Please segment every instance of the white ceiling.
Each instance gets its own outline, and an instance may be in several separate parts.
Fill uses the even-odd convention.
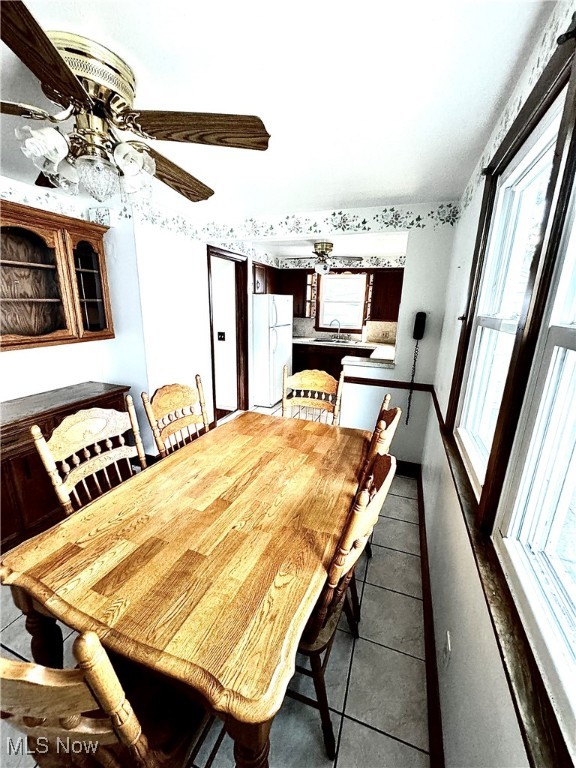
[[[555,3],[526,0],[439,0],[432,2],[309,0],[277,3],[266,0],[224,0],[200,3],[171,0],[27,0],[27,5],[44,29],[64,29],[90,36],[122,56],[135,71],[137,82],[136,107],[255,114],[262,118],[271,136],[269,150],[262,152],[155,141],[155,148],[216,190],[211,200],[194,204],[194,213],[204,219],[233,211],[237,217],[384,204],[458,200],[495,122]],[[2,43],[2,98],[47,106],[36,81]],[[18,118],[1,116],[2,174],[32,182],[37,172],[21,154],[13,134]],[[182,198],[155,181],[155,194],[179,207]]]

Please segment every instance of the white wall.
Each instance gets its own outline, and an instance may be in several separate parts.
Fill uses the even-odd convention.
[[[345,367],[345,376],[358,376],[407,382],[411,377],[415,342],[412,337],[414,317],[417,311],[425,311],[427,315],[425,336],[420,342],[415,381],[419,383],[432,384],[437,362],[446,306],[446,284],[448,277],[454,233],[453,227],[445,226],[437,229],[413,229],[409,233],[401,301],[398,322],[395,365],[394,369],[385,369]],[[385,392],[392,394],[391,405],[402,407],[403,416],[394,439],[393,452],[397,459],[417,463],[422,463],[424,436],[431,406],[431,397],[425,393],[414,391],[408,426],[405,422],[409,391],[403,389],[344,383],[340,425],[372,430]]]
[[[428,422],[422,462],[425,512],[445,754],[447,768],[455,767],[514,768],[527,765],[527,759],[470,543],[443,446],[436,417],[431,412]],[[456,229],[450,267],[446,280],[444,325],[439,343],[434,383],[442,411],[446,413],[460,330],[459,316],[465,308],[483,189],[480,170],[488,162],[553,51],[558,34],[567,28],[574,3],[559,3],[553,7],[550,19],[542,33],[540,46],[533,51],[517,84],[510,83],[511,98],[493,128],[491,138],[478,161],[477,167],[464,196],[464,210]],[[444,666],[442,657],[447,629],[451,632],[452,656],[448,667]]]
[[[427,539],[431,583],[446,768],[521,768],[528,763],[477,570],[440,435],[435,414],[430,414],[424,453],[423,481]],[[451,654],[447,666],[442,658],[448,630],[451,636]]]
[[[139,290],[134,238],[131,218],[121,218],[114,224],[105,236],[106,259],[115,334],[115,339],[6,351],[1,353],[0,400],[12,399],[86,381],[98,381],[130,385],[135,402],[141,388],[146,386]],[[85,202],[9,180],[2,179],[2,191],[10,189],[10,200],[79,217],[87,210]]]
[[[195,384],[195,375],[200,373],[205,394],[209,418],[213,420],[213,410],[209,312],[207,254],[206,245],[181,233],[168,230],[141,220],[134,223],[142,315],[143,336],[145,340],[145,361],[150,397],[158,387],[172,383]],[[147,451],[157,453],[147,430],[145,442]]]
[[[214,362],[216,386],[216,405],[219,409],[228,410],[237,410],[237,360],[236,337],[236,307],[235,262],[217,257],[211,257],[212,297],[214,348]],[[225,341],[218,341],[218,332],[225,332]]]

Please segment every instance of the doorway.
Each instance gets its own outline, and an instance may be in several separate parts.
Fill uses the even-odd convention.
[[[214,411],[216,424],[221,419],[237,410],[248,410],[248,332],[247,305],[248,275],[246,257],[211,246],[207,247],[212,373]]]

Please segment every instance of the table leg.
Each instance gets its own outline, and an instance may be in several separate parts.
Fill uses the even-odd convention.
[[[19,587],[11,587],[15,605],[24,613],[26,629],[31,636],[31,653],[35,662],[44,666],[61,669],[63,665],[63,639],[62,632],[55,618],[45,613],[38,611],[31,597]]]
[[[245,723],[230,719],[226,723],[226,730],[234,741],[234,755],[236,768],[269,768],[268,756],[270,749],[269,734],[273,719],[257,724]]]

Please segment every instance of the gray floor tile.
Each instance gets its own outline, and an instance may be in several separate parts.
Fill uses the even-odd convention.
[[[365,549],[357,562],[355,571],[356,579],[359,583],[360,582],[366,579],[365,578],[368,562],[369,560],[366,554]]]
[[[420,555],[420,530],[418,525],[400,520],[387,517],[381,517],[374,529],[373,543],[417,555]]]
[[[403,476],[395,476],[391,486],[390,493],[395,495],[408,497],[413,499],[417,499],[418,493],[417,479]]]
[[[421,600],[374,586],[366,583],[361,606],[361,620],[359,626],[360,637],[377,642],[394,649],[416,656],[421,659],[425,659],[423,608]]]
[[[0,629],[3,629],[10,624],[21,615],[21,611],[14,605],[10,588],[6,586],[0,586]]]
[[[420,557],[375,545],[373,545],[373,558],[369,561],[366,582],[419,598],[422,598],[421,573]]]
[[[337,763],[337,768],[429,768],[429,762],[428,755],[354,721],[344,717],[342,732]]]
[[[74,631],[70,631],[68,635],[64,640],[63,663],[63,668],[67,669],[76,667],[77,663],[72,650],[73,643],[78,635],[78,633]]]
[[[337,631],[325,673],[325,678],[329,707],[339,712],[343,711],[346,688],[353,646],[353,637],[349,632]],[[297,672],[290,682],[289,688],[312,698],[317,699],[312,678]],[[310,669],[309,660],[304,656],[297,654],[297,664]]]
[[[0,765],[4,768],[33,768],[36,764],[34,757],[26,754],[27,742],[23,733],[15,728],[6,720],[3,719],[0,722]]]
[[[25,627],[25,616],[22,614],[13,622],[0,633],[0,640],[4,646],[13,651],[25,659],[31,661],[32,657],[30,647],[30,636]]]
[[[308,706],[287,698],[275,718],[271,731],[271,746],[269,758],[270,768],[332,768],[333,762],[326,757],[319,715],[318,711]],[[213,768],[234,768],[232,740],[226,735],[213,764]],[[194,763],[201,768],[204,768],[212,747],[221,728],[221,723],[217,720]],[[340,728],[341,716],[332,712],[332,722],[336,738]]]
[[[421,749],[428,750],[427,714],[425,662],[364,640],[360,639],[356,641],[345,714]]]
[[[416,499],[409,498],[401,496],[395,496],[389,494],[386,499],[380,514],[385,516],[402,520],[407,522],[418,523],[418,504]]]

